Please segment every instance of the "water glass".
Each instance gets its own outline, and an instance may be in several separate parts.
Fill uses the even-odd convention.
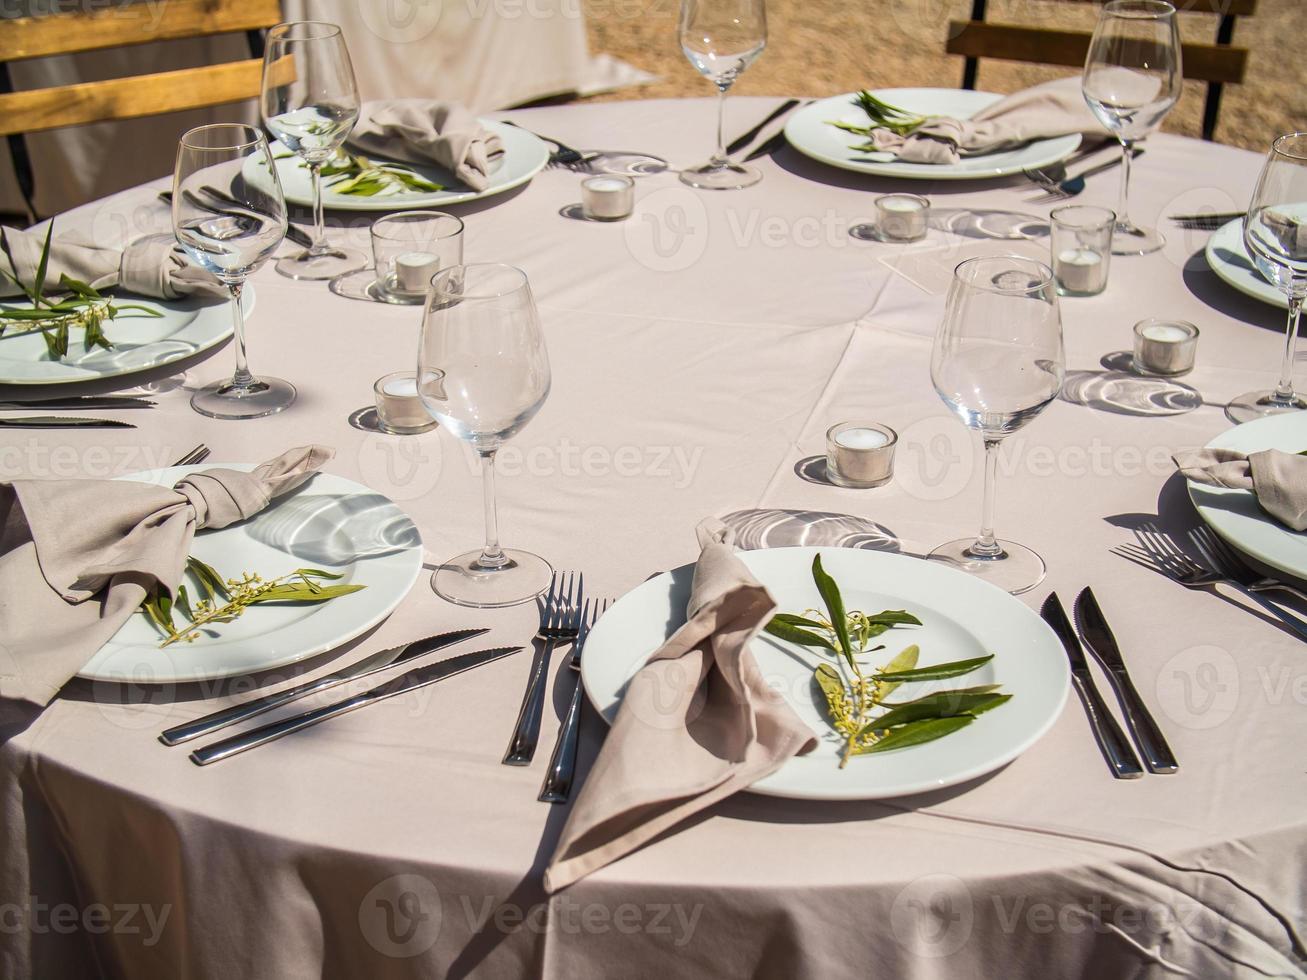
[[[1111,209],[1089,205],[1072,205],[1054,209],[1051,213],[1051,250],[1052,266],[1061,295],[1085,297],[1102,293],[1107,285],[1116,215]]]
[[[454,215],[432,210],[414,210],[389,214],[376,219],[370,230],[375,272],[377,297],[389,303],[414,305],[423,302],[431,279],[438,271],[463,264],[463,221]]]

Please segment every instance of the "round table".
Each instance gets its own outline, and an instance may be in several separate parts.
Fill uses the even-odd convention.
[[[1075,698],[1040,743],[992,777],[948,791],[876,803],[826,804],[737,795],[676,832],[547,899],[539,881],[568,810],[536,801],[551,740],[574,683],[562,657],[534,766],[500,765],[530,664],[521,654],[202,770],[155,740],[158,731],[245,695],[428,633],[474,624],[490,627],[489,643],[524,643],[536,627],[532,607],[480,612],[447,605],[421,583],[375,632],[303,667],[233,683],[154,689],[74,682],[45,712],[1,718],[0,962],[5,976],[242,977],[823,977],[1303,975],[1307,786],[1302,763],[1307,663],[1301,643],[1270,620],[1111,556],[1141,514],[1175,530],[1196,521],[1168,456],[1226,429],[1221,407],[1231,396],[1274,379],[1284,313],[1228,290],[1202,262],[1203,234],[1166,228],[1172,243],[1152,257],[1115,259],[1105,295],[1063,301],[1069,372],[1066,395],[1006,444],[998,498],[998,532],[1037,548],[1051,572],[1027,602],[1092,584],[1181,764],[1178,775],[1114,781]],[[927,362],[951,265],[988,249],[1045,250],[1044,243],[986,240],[975,211],[1049,212],[1025,179],[905,185],[826,168],[787,148],[760,162],[766,179],[743,192],[694,192],[670,173],[639,180],[634,218],[601,225],[564,215],[580,199],[577,174],[548,169],[519,192],[465,206],[467,261],[506,261],[527,270],[540,305],[555,378],[548,404],[499,459],[501,538],[585,574],[588,594],[619,596],[652,574],[695,558],[694,525],[711,514],[737,526],[740,546],[871,545],[917,554],[979,526],[980,450],[932,391]],[[137,431],[0,432],[0,476],[109,476],[162,464],[202,440],[221,461],[257,461],[310,440],[337,448],[330,470],[392,497],[414,518],[433,563],[480,542],[480,486],[474,458],[445,431],[400,438],[352,429],[346,418],[369,401],[372,380],[411,363],[419,311],[345,300],[318,284],[281,279],[268,266],[253,277],[259,305],[248,326],[253,368],[293,380],[301,397],[289,412],[252,423],[213,422],[190,411],[186,389],[161,390],[159,409],[132,415]],[[716,105],[707,99],[556,107],[512,114],[522,124],[583,147],[651,151],[686,166],[707,155]],[[1135,169],[1135,218],[1243,206],[1261,163],[1255,153],[1161,135]],[[1186,379],[1203,404],[1181,415],[1155,415],[1133,381],[1110,370],[1137,320],[1164,314],[1201,327],[1198,368]],[[877,491],[841,490],[812,477],[828,425],[872,417],[900,431],[896,480]],[[874,193],[921,190],[958,235],[934,229],[923,246],[857,241],[847,229],[870,216]],[[62,229],[124,214],[144,231],[169,228],[157,181],[60,218]],[[732,131],[757,121],[779,100],[734,99],[727,110]],[[230,371],[227,348],[188,369],[187,387]],[[1081,202],[1115,203],[1119,173],[1092,178]],[[581,777],[605,733],[592,712],[582,727]],[[366,248],[366,217],[336,220],[334,235]]]

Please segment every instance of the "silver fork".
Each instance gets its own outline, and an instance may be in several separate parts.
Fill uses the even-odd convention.
[[[514,730],[502,764],[525,766],[531,762],[538,744],[540,728],[548,682],[549,664],[553,650],[559,643],[574,641],[578,635],[582,611],[583,577],[571,572],[566,573],[566,585],[561,573],[555,571],[551,579],[550,589],[542,603],[540,625],[536,635],[543,643],[532,662],[531,673]]]
[[[568,665],[575,674],[576,684],[568,710],[561,727],[538,800],[551,803],[563,803],[568,800],[574,779],[581,717],[584,699],[584,693],[580,670],[582,652],[592,626],[607,609],[612,600],[604,599],[593,603],[586,601],[579,634],[574,644]]]
[[[1293,586],[1273,578],[1265,577],[1246,563],[1229,545],[1206,527],[1199,527],[1189,531],[1189,536],[1202,555],[1214,568],[1225,572],[1228,576],[1254,592],[1283,591],[1307,602],[1307,593]]]
[[[210,451],[206,445],[202,443],[183,455],[172,465],[177,466],[198,464],[210,455]]]
[[[1307,640],[1307,622],[1293,615],[1234,579],[1199,564],[1179,550],[1171,538],[1150,522],[1134,530],[1142,548],[1126,545],[1110,549],[1114,554],[1164,574],[1188,588],[1209,588],[1222,583],[1230,585],[1260,605],[1300,636]]]

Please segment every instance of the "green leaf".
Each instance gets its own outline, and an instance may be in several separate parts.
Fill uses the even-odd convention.
[[[177,589],[175,601],[176,606],[188,620],[194,618],[194,614],[191,607],[185,584],[180,584]]]
[[[156,308],[140,304],[116,304],[114,308],[117,311],[134,311],[144,313],[153,317],[163,317],[163,312]]]
[[[104,299],[102,294],[88,284],[72,278],[65,273],[61,273],[59,283],[60,287],[85,299],[92,300]]]
[[[963,693],[959,691],[946,691],[933,694],[893,708],[865,725],[858,735],[864,736],[874,731],[882,731],[927,718],[946,718],[961,715],[974,715],[1009,701],[1012,695],[992,693]]]
[[[890,660],[878,677],[874,701],[880,702],[898,687],[898,682],[883,680],[884,672],[900,672],[915,669],[919,656],[919,647],[914,644],[905,648],[900,653]]]
[[[843,681],[836,669],[828,664],[821,664],[814,670],[814,680],[822,692],[826,700],[829,713],[832,719],[837,721],[847,716],[846,693]]]
[[[193,556],[187,556],[187,568],[196,578],[209,601],[215,603],[220,599],[225,600],[230,598],[230,592],[224,579],[213,567]]]
[[[913,682],[945,679],[965,674],[975,670],[992,660],[994,655],[987,655],[983,657],[934,665],[916,669],[887,671],[879,673],[877,679],[902,682]]]
[[[5,319],[24,321],[35,321],[55,319],[61,316],[60,312],[44,309],[9,309],[0,314]]]
[[[292,583],[283,583],[275,586],[251,600],[250,604],[276,602],[316,602],[325,601],[362,590],[367,586],[359,584],[351,584],[321,587]]]
[[[874,616],[867,617],[868,622],[873,625],[883,625],[890,627],[905,625],[913,625],[918,626],[922,625],[921,621],[915,616],[903,610],[886,610]]]
[[[55,360],[62,359],[68,352],[68,328],[67,323],[61,323],[50,330],[43,330],[43,335],[50,357]]]
[[[804,646],[814,647],[819,646],[837,652],[834,646],[827,638],[783,621],[778,616],[772,618],[764,628],[765,632],[784,640]]]
[[[12,281],[22,292],[27,299],[35,304],[39,303],[38,294],[30,287],[22,282],[17,276],[17,266],[10,248],[5,229],[0,228],[0,250],[3,250],[13,272],[5,272],[6,278]]]
[[[52,218],[47,228],[47,232],[35,274],[33,286],[33,297],[34,303],[43,295],[47,270],[54,223]]]
[[[953,733],[967,726],[975,720],[973,715],[961,715],[952,717],[924,719],[896,727],[882,738],[868,746],[857,748],[855,754],[869,754],[909,747],[935,740]]]
[[[849,635],[847,617],[839,588],[834,579],[823,569],[820,552],[814,558],[812,566],[812,575],[828,611],[828,616],[836,634],[840,651],[852,666],[854,662]]]
[[[336,580],[344,577],[344,573],[334,573],[312,568],[302,568],[295,570],[294,574],[309,577],[322,578]]]

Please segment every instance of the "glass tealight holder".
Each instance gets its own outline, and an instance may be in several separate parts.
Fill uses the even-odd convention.
[[[908,193],[896,193],[878,196],[874,201],[877,211],[876,231],[882,241],[907,243],[922,240],[927,234],[930,205],[928,198]]]
[[[1054,209],[1051,213],[1051,265],[1061,295],[1076,297],[1094,296],[1103,292],[1107,285],[1116,215],[1111,209],[1089,205],[1072,205]]]
[[[850,421],[836,424],[827,431],[827,476],[832,483],[845,488],[871,488],[883,485],[892,478],[894,453],[898,435],[892,428],[875,422]]]
[[[379,379],[374,385],[377,417],[380,427],[387,432],[394,434],[414,434],[428,431],[438,424],[425,407],[418,393],[415,373],[410,371],[391,373]]]
[[[603,174],[585,179],[582,183],[582,213],[588,220],[613,221],[625,219],[632,214],[634,203],[634,180],[629,176],[613,174]]]
[[[378,218],[371,227],[371,240],[374,258],[377,297],[389,303],[416,305],[424,300],[431,279],[439,270],[463,263],[463,221],[454,215],[432,210],[401,211]]]
[[[1189,322],[1162,318],[1151,318],[1138,322],[1134,328],[1134,368],[1141,374],[1169,377],[1187,374],[1194,368],[1199,331],[1195,325]]]

